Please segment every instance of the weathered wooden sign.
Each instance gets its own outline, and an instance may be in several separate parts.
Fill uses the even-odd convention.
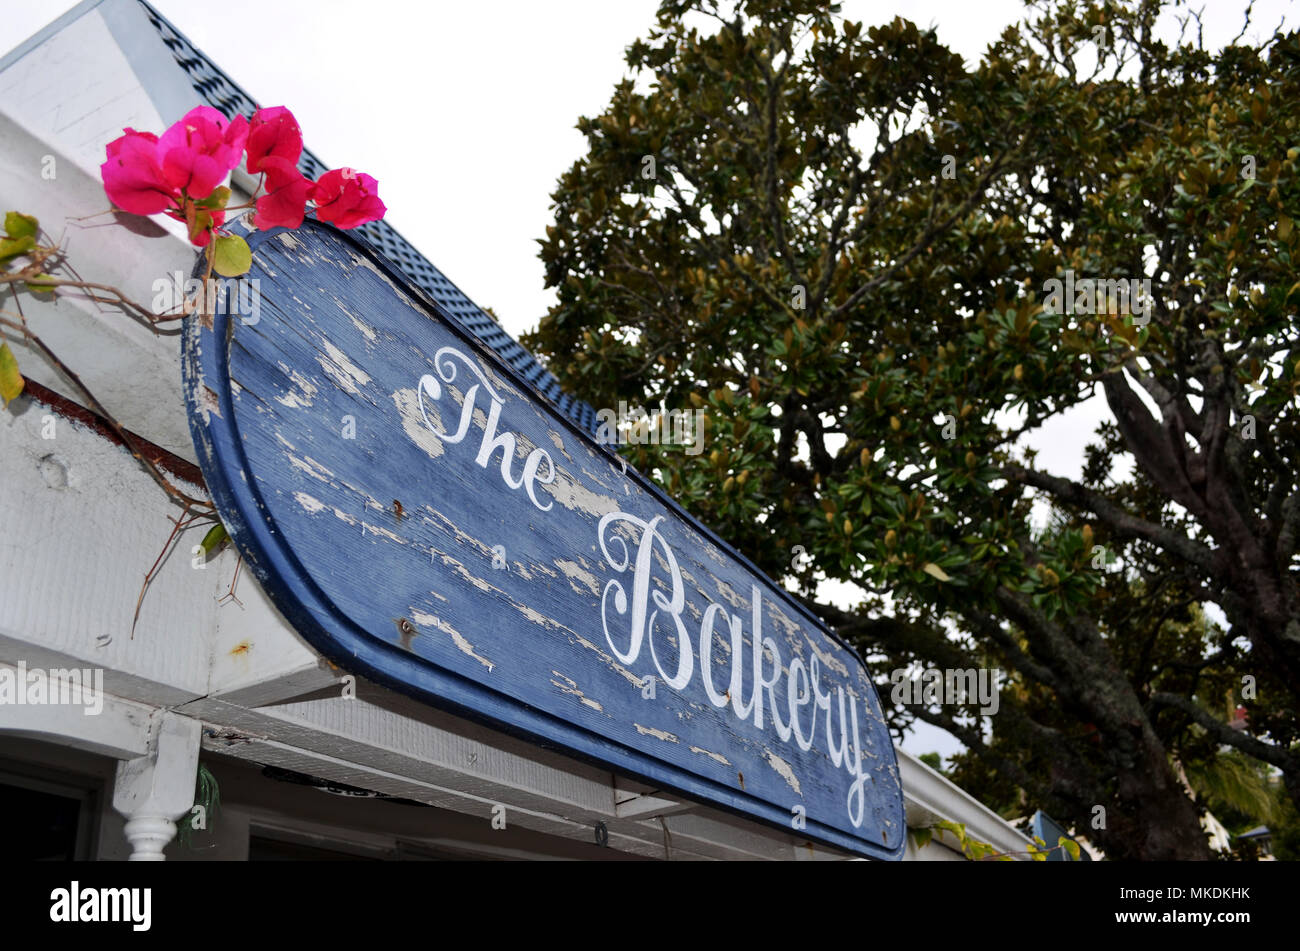
[[[761,572],[560,413],[509,367],[357,238],[310,220],[297,230],[252,234],[256,309],[249,307],[249,289],[223,294],[214,320],[188,320],[184,367],[191,425],[202,470],[231,536],[275,604],[308,641],[336,664],[442,708],[520,734],[668,790],[792,830],[798,835],[877,858],[899,858],[905,845],[902,799],[895,754],[872,683],[861,660]]]

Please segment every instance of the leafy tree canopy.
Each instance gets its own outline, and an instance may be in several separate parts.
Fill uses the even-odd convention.
[[[705,453],[658,445],[629,446],[629,457],[774,577],[793,577],[811,605],[886,670],[915,663],[938,668],[997,667],[1006,673],[999,713],[981,727],[972,706],[906,705],[892,711],[897,730],[919,717],[950,729],[971,751],[954,765],[962,782],[1011,811],[1041,806],[1119,858],[1201,858],[1209,855],[1184,767],[1211,764],[1226,744],[1282,773],[1292,799],[1300,800],[1296,712],[1300,691],[1300,587],[1297,583],[1299,350],[1296,325],[1300,35],[1276,35],[1258,48],[1238,38],[1215,53],[1200,46],[1194,21],[1176,43],[1159,39],[1162,1],[1038,3],[970,68],[931,33],[903,20],[868,29],[811,0],[668,0],[647,37],[627,49],[631,77],[617,86],[604,114],[579,121],[588,150],[560,180],[541,253],[559,301],[525,343],[549,356],[567,388],[603,407],[624,402],[708,409]],[[1095,396],[1104,401],[1110,419],[1077,446],[1081,476],[1048,471],[1024,447],[1024,436]],[[867,594],[853,611],[814,600],[815,579],[850,581]],[[809,566],[791,569],[792,545],[812,555]],[[1207,620],[1203,604],[1217,605],[1226,626]]]

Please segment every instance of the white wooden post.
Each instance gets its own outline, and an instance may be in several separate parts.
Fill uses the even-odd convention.
[[[164,861],[163,849],[176,833],[176,819],[189,813],[193,804],[201,730],[200,721],[162,711],[156,735],[152,737],[147,755],[118,762],[113,795],[113,808],[126,818],[125,833],[132,848],[131,861]]]

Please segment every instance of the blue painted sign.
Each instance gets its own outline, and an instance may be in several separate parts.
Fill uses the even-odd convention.
[[[438,707],[504,729],[678,794],[776,825],[797,836],[876,858],[900,858],[905,842],[901,787],[893,748],[871,680],[859,657],[760,571],[566,417],[367,245],[351,235],[310,220],[298,230],[252,233],[256,303],[228,288],[212,320],[187,320],[183,364],[190,420],[202,471],[231,537],[280,611],[312,645],[337,664]]]

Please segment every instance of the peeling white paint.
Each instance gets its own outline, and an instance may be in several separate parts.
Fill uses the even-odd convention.
[[[358,525],[358,520],[354,517],[303,492],[295,492],[294,497],[305,510],[312,514],[327,510],[332,511],[335,516],[349,524]]]
[[[766,601],[765,606],[769,609],[768,618],[772,620],[782,628],[788,641],[798,641],[801,628],[801,624],[787,616],[775,601]]]
[[[327,508],[326,504],[303,492],[295,492],[294,497],[304,509],[310,513],[314,514],[324,510]]]
[[[220,406],[219,398],[214,390],[206,386],[202,386],[199,392],[200,398],[200,407],[204,417],[205,423],[208,422],[208,414],[211,413],[219,418],[223,418]]]
[[[458,541],[469,544],[476,548],[486,556],[492,556],[494,553],[493,549],[462,530],[444,514],[427,504],[423,507],[428,510],[438,521],[425,517],[426,522],[436,525],[441,523],[455,535]]]
[[[634,724],[639,734],[653,736],[659,739],[675,743],[679,742],[678,737],[670,733],[654,728],[644,726],[638,723]]]
[[[399,412],[403,429],[413,442],[431,458],[435,459],[445,451],[442,441],[428,428],[421,414],[417,391],[413,389],[401,389],[390,395]],[[445,432],[445,428],[435,405],[425,405],[424,411],[438,428]]]
[[[553,669],[552,673],[567,683],[563,684],[556,680],[550,682],[565,693],[577,697],[582,703],[599,712],[604,712],[602,706],[597,702],[585,696],[573,679]]]
[[[554,430],[548,429],[548,435],[552,443],[561,454],[572,463],[573,459],[566,450],[564,444],[563,440],[559,434]]]
[[[543,564],[533,564],[529,567],[534,571],[552,578],[558,578],[560,574]]]
[[[723,598],[734,608],[739,609],[748,607],[747,602],[738,595],[731,586],[717,577],[713,577],[714,584]]]
[[[311,457],[300,458],[292,454],[288,454],[288,459],[294,467],[323,482],[330,483],[334,477],[333,473]]]
[[[374,329],[345,308],[339,302],[339,307],[349,318],[352,323],[365,337],[368,343],[374,343],[377,339],[377,335]]]
[[[617,662],[612,656],[596,645],[579,635],[575,635],[576,642],[585,648],[591,650],[606,663],[608,667],[621,675],[631,684],[639,689],[643,686],[644,678],[638,676]]]
[[[363,522],[364,527],[364,531],[385,537],[394,542],[403,545],[407,544],[406,540],[387,529],[379,527]],[[342,518],[342,513],[336,509],[335,512]]]
[[[329,341],[322,338],[320,342],[325,351],[324,355],[318,356],[317,360],[324,371],[343,389],[355,396],[361,396],[360,386],[370,384],[371,377],[352,363],[347,356]]]
[[[716,761],[722,765],[730,767],[732,764],[726,757],[718,753],[709,751],[697,746],[688,747],[691,752],[705,755]]]
[[[839,673],[844,677],[848,677],[848,668],[838,657],[824,650],[817,644],[816,640],[805,635],[805,639],[822,664]]]
[[[575,482],[565,469],[559,467],[556,478],[552,483],[542,486],[543,491],[550,495],[566,509],[586,512],[597,517],[619,511],[622,505],[612,498],[598,494]]]
[[[593,482],[613,492],[613,487],[596,474],[583,467],[580,471]]]
[[[582,569],[576,562],[564,560],[557,560],[555,564],[569,579],[574,590],[583,593],[575,582],[579,582],[583,585],[593,594],[599,594],[600,590],[598,581],[594,575]]]
[[[285,395],[276,398],[277,402],[288,408],[294,409],[311,407],[318,388],[309,380],[296,370],[292,370],[283,363],[279,363],[280,368],[288,375],[297,389],[291,391]]]
[[[477,661],[487,668],[491,672],[496,664],[476,653],[471,643],[458,631],[450,624],[437,616],[413,609],[411,615],[413,621],[421,626],[432,627],[450,635],[455,646],[463,653]]]
[[[781,758],[769,750],[765,750],[765,756],[768,763],[787,783],[798,795],[802,796],[800,784],[791,766]]]
[[[445,553],[440,553],[444,563],[450,565],[454,571],[471,584],[485,592],[494,592],[504,596],[504,592],[482,579],[472,574],[465,565],[453,557]]]
[[[399,297],[402,302],[412,309],[423,311],[414,304],[410,297],[372,262],[367,258],[355,253],[351,253],[350,258],[354,266],[364,268],[373,272]]]

